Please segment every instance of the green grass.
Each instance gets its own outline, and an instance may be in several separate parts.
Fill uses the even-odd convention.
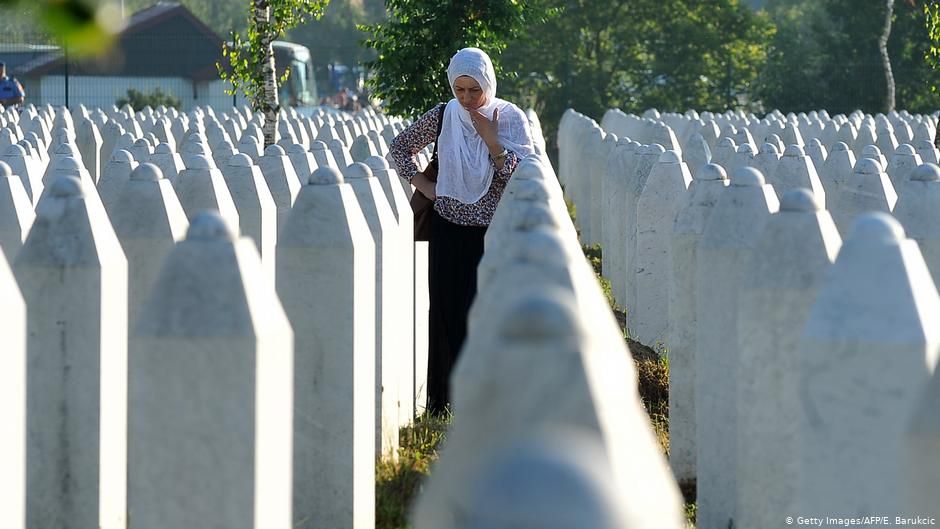
[[[400,433],[399,461],[379,460],[376,466],[376,529],[408,529],[407,514],[419,490],[423,479],[430,474],[430,467],[437,458],[437,448],[445,436],[447,428],[452,420],[452,415],[441,417],[425,414],[416,420],[412,427],[401,428]]]

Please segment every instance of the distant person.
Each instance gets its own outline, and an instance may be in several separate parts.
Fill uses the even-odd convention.
[[[0,103],[5,107],[24,104],[25,96],[25,91],[22,86],[16,78],[7,77],[6,67],[5,63],[0,62]]]
[[[349,92],[346,88],[342,88],[334,95],[333,100],[333,105],[337,108],[344,111],[349,103]]]

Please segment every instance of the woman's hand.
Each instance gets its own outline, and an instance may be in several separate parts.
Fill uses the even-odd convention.
[[[415,176],[412,179],[412,183],[419,192],[432,201],[436,199],[436,183],[431,181],[425,176],[423,172],[417,172]]]
[[[474,127],[486,144],[491,147],[499,147],[498,133],[499,119],[499,113],[498,109],[494,109],[493,113],[492,120],[489,119],[477,110],[470,110],[471,121]],[[503,149],[500,146],[497,152]]]

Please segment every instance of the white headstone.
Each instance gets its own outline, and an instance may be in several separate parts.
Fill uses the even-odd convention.
[[[25,510],[26,498],[27,381],[27,331],[25,302],[3,251],[0,251],[0,299],[4,299],[0,318],[0,333],[3,337],[3,353],[0,357],[0,415],[5,422],[4,433],[0,438],[0,526],[15,529],[23,529],[26,518]]]
[[[29,158],[24,148],[20,145],[11,145],[4,152],[0,159],[10,167],[13,174],[19,176],[24,189],[28,196],[32,205],[34,206],[42,193],[44,187],[41,179],[42,173],[37,170]]]
[[[826,194],[811,158],[804,153],[803,148],[797,145],[788,146],[779,162],[773,175],[768,181],[773,185],[777,194],[781,195],[788,191],[798,189],[809,189],[817,199],[824,205],[826,204]]]
[[[671,242],[673,226],[692,178],[686,165],[675,151],[666,151],[653,168],[640,196],[636,207],[637,225],[637,238],[635,267],[636,281],[636,296],[631,302],[631,327],[637,340],[652,347],[666,344],[669,315],[669,285],[672,275]]]
[[[635,154],[640,146],[638,143],[621,140],[610,152],[607,165],[604,200],[604,206],[601,212],[605,217],[604,222],[605,230],[602,245],[602,273],[611,283],[612,295],[618,303],[625,304],[625,282],[626,232],[627,200],[628,189],[634,186],[630,178],[636,161]]]
[[[928,141],[924,141],[916,143],[917,153],[921,158],[923,163],[932,163],[936,164],[940,163],[940,153],[932,143]]]
[[[183,239],[189,224],[170,182],[164,178],[158,167],[145,162],[131,173],[129,180],[121,189],[109,210],[112,225],[125,253],[128,264],[128,293],[129,303],[128,320],[132,328],[137,320],[136,316],[150,292],[165,259],[176,243]]]
[[[696,305],[697,348],[695,354],[695,373],[697,448],[697,523],[703,527],[725,527],[736,518],[735,495],[736,489],[734,467],[737,452],[735,446],[737,428],[736,413],[737,386],[735,373],[739,357],[737,349],[737,293],[749,254],[764,226],[778,207],[777,196],[758,171],[752,168],[742,168],[732,175],[730,185],[721,194],[709,217],[697,248]]]
[[[273,198],[277,209],[277,234],[287,221],[287,217],[301,187],[301,182],[290,160],[280,146],[272,145],[267,148],[263,156],[259,159],[258,164]]]
[[[918,166],[920,166],[923,162],[912,146],[908,144],[902,144],[895,150],[890,159],[886,171],[895,189],[899,191],[903,188],[904,184],[909,180],[911,172]]]
[[[103,168],[103,172],[97,184],[97,190],[102,202],[106,208],[110,208],[116,200],[123,187],[128,181],[131,174],[138,165],[131,154],[127,150],[119,149],[114,151],[110,161]]]
[[[309,176],[317,167],[312,155],[307,149],[301,145],[295,144],[287,148],[286,152],[293,166],[294,171],[298,178],[298,183]]]
[[[223,140],[216,144],[212,151],[212,158],[218,168],[224,168],[228,163],[232,156],[239,153],[230,141],[226,140]]]
[[[735,520],[735,527],[774,527],[788,515],[800,511],[795,503],[799,480],[798,460],[800,392],[798,341],[827,271],[837,255],[841,241],[831,216],[823,208],[821,201],[805,188],[783,193],[779,212],[770,218],[741,272],[737,319],[739,356],[736,369],[737,394],[736,491],[738,516]]]
[[[224,179],[238,213],[240,232],[253,241],[261,257],[262,267],[266,276],[273,281],[275,270],[275,251],[277,232],[277,214],[275,201],[260,169],[252,163],[251,159],[247,154],[239,153],[231,157],[223,170]]]
[[[690,170],[694,178],[702,167],[711,162],[711,152],[707,143],[701,133],[697,132],[693,134],[683,150],[683,157]]]
[[[239,152],[249,155],[255,163],[257,162],[263,154],[262,149],[262,145],[256,136],[246,133],[241,137],[237,146],[236,147]]]
[[[940,167],[930,162],[914,169],[904,186],[894,209],[893,214],[904,227],[908,237],[916,241],[935,282],[940,281],[940,180]]]
[[[5,162],[0,162],[0,247],[9,259],[15,259],[33,223],[35,216],[32,205],[22,185],[20,178],[13,174],[9,166]]]
[[[828,155],[828,151],[819,138],[813,137],[806,146],[805,151],[806,155],[809,156],[813,163],[814,167],[818,169],[822,167]]]
[[[607,134],[601,142],[595,146],[596,151],[592,152],[588,161],[587,174],[591,179],[591,193],[589,206],[591,210],[591,237],[589,241],[593,243],[602,243],[605,238],[604,208],[606,195],[605,184],[609,156],[611,151],[617,143],[617,137],[612,134]]]
[[[845,241],[808,318],[800,343],[800,480],[797,504],[801,512],[816,513],[836,512],[862,516],[878,516],[889,513],[903,514],[901,496],[903,439],[909,416],[937,361],[940,332],[935,322],[940,318],[940,298],[915,242],[906,238],[901,224],[885,213],[869,213],[859,217]]]
[[[637,227],[636,206],[650,173],[664,151],[663,147],[657,144],[640,147],[637,151],[633,171],[629,176],[629,181],[633,187],[628,187],[626,195],[625,241],[624,278],[624,300],[628,307],[636,298],[637,278],[636,274],[637,254]]]
[[[84,183],[76,177],[62,177],[50,184],[47,197],[37,206],[37,217],[13,267],[27,307],[28,346],[27,389],[27,527],[62,527],[66,525],[124,529],[126,522],[127,340],[127,262],[103,209],[85,196]]]
[[[737,146],[732,138],[728,137],[722,137],[718,143],[713,153],[711,162],[720,165],[727,170],[734,158],[737,148]]]
[[[353,163],[353,159],[344,143],[339,140],[330,140],[327,145],[334,158],[341,168],[345,168]]]
[[[617,503],[624,507],[633,527],[679,528],[682,516],[678,492],[633,387],[614,380],[632,380],[636,375],[623,343],[607,342],[610,335],[596,336],[596,324],[617,328],[612,319],[602,322],[590,321],[577,300],[577,294],[546,282],[540,289],[527,288],[510,303],[500,308],[499,327],[467,338],[466,350],[473,346],[469,340],[482,339],[477,352],[484,357],[472,361],[471,355],[462,355],[454,374],[454,396],[457,412],[439,460],[416,505],[412,526],[416,529],[449,529],[461,526],[461,515],[470,511],[471,486],[485,461],[485,454],[516,436],[546,426],[582,428],[601,437],[615,480]],[[585,265],[576,272],[594,281]],[[615,414],[606,413],[607,408],[621,410]],[[558,392],[559,383],[566,389]]]
[[[596,434],[575,430],[531,432],[503,449],[488,454],[476,480],[469,488],[468,511],[458,525],[458,529],[508,529],[522,527],[537,527],[541,529],[620,529],[632,526],[617,498],[617,487],[603,443]]]
[[[833,218],[842,235],[846,235],[858,215],[871,211],[878,211],[889,213],[894,207],[897,197],[894,187],[879,162],[869,158],[862,158],[856,164],[853,172],[837,189],[837,194],[832,198],[833,202],[831,209]]]
[[[175,185],[180,173],[186,168],[180,155],[175,153],[171,145],[166,143],[161,143],[155,147],[149,161],[159,167],[164,176],[171,184]]]
[[[136,162],[141,163],[148,162],[152,154],[152,149],[150,143],[147,139],[141,138],[135,141],[130,151]]]
[[[937,451],[940,447],[940,422],[936,413],[940,407],[940,375],[935,366],[928,366],[933,368],[933,374],[927,387],[919,394],[906,427],[902,458],[903,502],[899,512],[918,515],[915,519],[922,525],[933,525],[940,517],[940,505],[936,500],[935,492],[940,484],[940,462],[936,456]],[[920,522],[923,518],[928,521]]]
[[[355,162],[364,162],[369,156],[378,156],[379,154],[372,144],[368,137],[364,135],[359,135],[353,142],[349,150],[350,155]]]
[[[362,529],[374,527],[375,510],[375,321],[375,248],[366,220],[351,188],[335,168],[322,167],[310,175],[309,184],[302,188],[277,244],[277,290],[295,330],[294,366],[295,372],[294,426],[293,513],[295,524],[310,521],[317,526]]]
[[[201,155],[195,155],[190,159],[190,164],[185,170],[181,172],[175,186],[180,202],[189,220],[202,210],[218,210],[230,225],[239,226],[239,218],[233,199],[222,174],[212,163],[208,157]]]
[[[103,141],[97,127],[94,122],[87,118],[81,118],[77,124],[76,139],[77,147],[81,155],[81,158],[92,179],[96,182],[100,176],[103,158]]]
[[[409,424],[414,416],[412,389],[414,384],[413,351],[405,348],[404,332],[412,330],[404,327],[400,314],[409,312],[413,307],[403,305],[404,296],[398,278],[402,275],[399,271],[403,256],[410,249],[401,247],[397,223],[380,184],[367,165],[356,162],[345,170],[345,180],[352,188],[369,227],[375,246],[375,314],[376,446],[377,456],[390,455],[394,456],[397,448],[397,434],[400,426]]]
[[[322,141],[317,140],[312,143],[310,151],[314,158],[316,164],[318,168],[331,167],[338,170],[340,169],[339,164],[327,145],[327,144]]]
[[[876,160],[879,164],[882,171],[885,171],[887,167],[887,160],[880,149],[874,145],[868,145],[861,149],[861,154],[856,157],[860,160],[866,158],[870,158]]]
[[[291,511],[292,331],[271,283],[264,278],[258,254],[251,240],[238,237],[236,229],[215,212],[204,212],[194,218],[185,239],[170,252],[132,334],[130,351],[129,514],[135,529],[212,526],[251,529],[291,529]]]
[[[421,415],[426,406],[426,386],[428,354],[428,311],[429,307],[427,267],[427,243],[413,241],[413,212],[403,191],[396,171],[390,168],[384,157],[369,157],[366,161],[379,181],[398,223],[400,243],[403,249],[399,271],[403,289],[400,294],[406,306],[413,306],[412,311],[399,316],[405,319],[404,327],[412,329],[412,333],[403,337],[407,347],[413,351],[413,384],[411,390],[414,402],[415,416]],[[423,273],[415,266],[416,259],[423,256]]]
[[[825,162],[818,171],[820,181],[824,188],[829,199],[827,206],[829,211],[833,211],[836,207],[837,200],[836,196],[841,192],[841,187],[845,182],[849,180],[856,164],[856,159],[853,151],[844,142],[839,142],[834,145]]]
[[[695,416],[696,292],[697,245],[709,216],[728,182],[727,174],[720,165],[708,164],[695,177],[683,197],[673,228],[671,240],[671,279],[668,284],[669,304],[668,354],[670,383],[669,410],[670,463],[676,478],[683,483],[695,478],[696,437]]]

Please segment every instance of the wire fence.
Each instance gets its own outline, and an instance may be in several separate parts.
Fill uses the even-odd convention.
[[[226,61],[221,52],[221,41],[212,34],[162,32],[162,34],[122,35],[106,54],[94,57],[75,57],[67,48],[53,38],[40,34],[4,38],[0,35],[0,60],[6,64],[7,75],[20,81],[26,91],[26,102],[38,105],[104,107],[129,103],[133,106],[156,105],[162,104],[184,110],[207,105],[223,108],[244,104],[244,97],[227,94],[231,84],[219,78],[217,64]]]

